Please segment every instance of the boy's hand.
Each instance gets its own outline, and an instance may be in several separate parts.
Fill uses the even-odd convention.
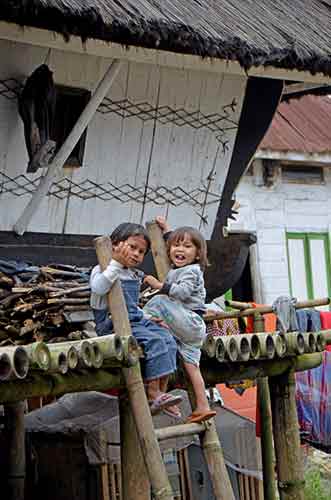
[[[112,258],[113,258],[125,267],[130,267],[129,265],[130,253],[130,249],[126,241],[124,241],[112,246]]]
[[[153,276],[151,275],[147,275],[144,279],[144,283],[148,285],[152,288],[155,289],[159,289],[159,290],[163,287],[163,283],[158,280]]]
[[[163,232],[164,233],[166,233],[170,231],[170,226],[167,222],[166,218],[162,216],[157,216],[155,220],[156,222],[159,226]]]

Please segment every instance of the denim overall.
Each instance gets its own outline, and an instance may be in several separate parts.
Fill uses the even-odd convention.
[[[161,327],[156,323],[145,318],[142,311],[138,306],[140,284],[138,280],[121,280],[121,284],[127,308],[133,336],[143,348],[145,357],[142,363],[143,375],[146,380],[150,380],[162,377],[168,375],[176,370],[176,365],[177,345],[175,340],[166,328]],[[99,336],[106,335],[113,331],[113,324],[108,315],[108,311],[103,309],[101,310],[93,309],[96,325],[96,331]]]

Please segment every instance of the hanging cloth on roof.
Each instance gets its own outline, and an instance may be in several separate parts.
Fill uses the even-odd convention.
[[[52,73],[46,64],[42,64],[27,79],[21,94],[18,100],[18,106],[19,112],[24,124],[24,132],[26,145],[30,161],[28,167],[28,172],[34,172],[40,165],[37,161],[41,161],[41,157],[34,161],[37,154],[41,155],[43,148],[46,149],[45,153],[50,153],[54,152],[55,144],[51,139],[52,130],[55,112],[56,98],[56,91],[53,79]]]

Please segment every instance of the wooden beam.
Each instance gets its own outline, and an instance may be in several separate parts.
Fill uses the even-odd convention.
[[[300,446],[300,442],[299,427],[296,406],[295,391],[295,378],[294,373],[292,370],[280,376],[269,379],[271,398],[273,426],[273,432],[275,447],[279,495],[281,500],[304,500],[304,476],[302,452]]]
[[[14,225],[13,229],[17,235],[21,235],[26,231],[27,227],[48,191],[56,176],[67,160],[84,131],[92,119],[104,98],[107,94],[121,67],[121,62],[115,59],[111,64],[92,96],[90,100],[81,114],[73,128],[51,163],[48,168],[46,175],[42,177],[38,187],[25,208],[22,214]]]
[[[313,75],[307,71],[290,70],[268,66],[252,67],[246,71],[237,61],[232,61],[215,58],[203,58],[197,55],[183,54],[162,50],[123,45],[115,43],[92,39],[88,39],[83,42],[80,37],[71,35],[68,41],[65,41],[63,35],[43,29],[28,27],[24,27],[11,23],[0,21],[0,39],[18,42],[70,52],[107,58],[116,58],[143,64],[152,64],[156,66],[163,66],[189,70],[231,74],[243,77],[254,76],[302,82],[313,82],[330,84],[331,78],[321,73]]]
[[[126,500],[150,500],[150,484],[144,459],[142,452],[132,411],[126,392],[120,395],[119,402],[120,424],[121,461],[122,477],[122,498]]]
[[[4,496],[9,500],[24,500],[25,496],[25,438],[24,413],[25,403],[21,400],[20,402],[9,404],[4,406],[5,426],[5,433],[7,449],[7,481],[8,493]]]

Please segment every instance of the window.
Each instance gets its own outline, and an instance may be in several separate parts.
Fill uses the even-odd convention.
[[[324,183],[323,167],[300,165],[287,165],[281,164],[282,178],[283,181],[289,183],[312,184],[320,184]]]
[[[90,92],[86,90],[61,86],[57,86],[56,108],[52,134],[52,138],[57,144],[56,150],[58,151],[68,136],[80,115],[90,98]],[[82,166],[83,162],[86,138],[86,129],[68,159],[65,166],[77,167]]]
[[[305,300],[330,296],[331,289],[330,282],[331,277],[329,237],[327,233],[287,233],[287,246],[289,273],[291,294],[299,300]]]

